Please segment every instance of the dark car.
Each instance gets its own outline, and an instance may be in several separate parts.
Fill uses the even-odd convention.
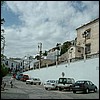
[[[79,80],[81,81],[76,81],[75,84],[72,85],[72,89],[73,93],[76,93],[76,91],[82,91],[86,93],[90,93],[88,92],[91,91],[97,92],[97,86],[95,85],[90,81],[84,80]]]

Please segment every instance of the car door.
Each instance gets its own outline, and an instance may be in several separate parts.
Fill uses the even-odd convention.
[[[90,81],[91,90],[94,90],[95,89],[95,85]]]

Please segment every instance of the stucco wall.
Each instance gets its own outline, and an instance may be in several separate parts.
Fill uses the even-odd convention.
[[[99,58],[96,58],[87,60],[86,61],[85,63],[84,60],[71,63],[69,65],[66,63],[67,64],[58,65],[57,67],[55,66],[50,67],[46,68],[43,68],[39,70],[40,69],[35,70],[31,70],[31,71],[24,72],[24,74],[27,74],[31,77],[39,77],[41,80],[43,82],[49,79],[59,79],[57,78],[61,77],[62,72],[66,73],[65,74],[65,77],[72,77],[76,80],[75,81],[82,79],[90,80],[99,87]]]

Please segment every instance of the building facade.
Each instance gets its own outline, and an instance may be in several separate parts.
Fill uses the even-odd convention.
[[[68,50],[68,58],[70,61],[80,59],[84,58],[83,57],[84,48],[79,46],[71,46]]]
[[[60,54],[60,50],[57,50],[57,47],[53,47],[55,48],[50,49],[47,54],[47,59],[53,60],[55,62],[57,60],[57,56],[61,55]]]
[[[76,29],[77,33],[77,41],[76,45],[79,46],[84,47],[85,53],[86,55],[90,55],[94,54],[99,53],[99,18],[98,18],[94,20],[86,24],[85,24],[82,26]],[[84,34],[85,32],[85,37],[83,36]]]

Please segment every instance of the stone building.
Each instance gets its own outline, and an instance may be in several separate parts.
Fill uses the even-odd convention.
[[[85,54],[87,55],[91,55],[99,53],[99,18],[98,18],[94,20],[89,22],[90,23],[85,24],[82,26],[76,29],[77,33],[77,44],[75,45],[79,46],[84,47]]]

